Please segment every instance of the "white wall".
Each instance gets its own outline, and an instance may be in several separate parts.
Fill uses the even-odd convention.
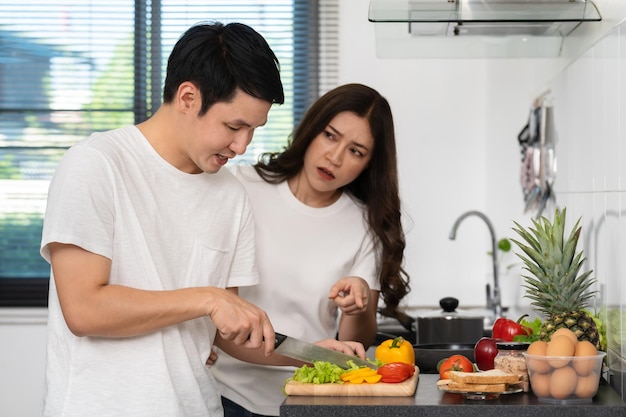
[[[0,312],[0,416],[7,417],[35,417],[41,414],[44,385],[47,309],[3,308]]]

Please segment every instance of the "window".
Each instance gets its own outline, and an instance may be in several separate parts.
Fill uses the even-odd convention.
[[[191,25],[200,21],[216,20],[224,22],[237,21],[249,24],[266,38],[279,58],[286,97],[285,105],[272,107],[267,125],[256,132],[254,141],[238,162],[243,163],[254,161],[261,152],[282,149],[296,123],[319,93],[333,87],[336,70],[336,30],[337,0],[271,0],[263,2],[232,0],[225,2],[201,0],[67,0],[56,3],[50,0],[0,0],[0,306],[46,306],[49,266],[38,254],[48,185],[59,159],[72,144],[92,133],[142,121],[152,114],[160,104],[167,57],[178,36]]]

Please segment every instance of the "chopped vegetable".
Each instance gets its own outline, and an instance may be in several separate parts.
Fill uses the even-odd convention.
[[[376,383],[382,380],[382,375],[378,374],[375,375],[366,377],[364,379],[366,383]]]
[[[401,336],[393,339],[389,339],[381,343],[375,350],[375,358],[383,363],[402,362],[414,365],[415,363],[415,352],[412,344]]]
[[[325,361],[315,361],[312,366],[305,365],[295,370],[293,380],[298,382],[318,384],[327,383],[344,383],[341,379],[341,375],[345,371],[338,366]]]
[[[343,384],[344,382],[355,383],[375,383],[380,380],[376,370],[368,367],[361,367],[355,364],[352,360],[348,360],[347,363],[349,369],[345,370],[338,366],[326,361],[317,361],[311,365],[305,365],[295,370],[293,377],[288,379],[286,382],[291,380],[304,383],[322,384],[327,383],[336,383]],[[379,361],[371,361],[367,360],[377,366],[381,365]]]
[[[378,382],[379,378],[375,378],[378,374],[376,370],[368,367],[364,367],[353,370],[344,372],[341,376],[341,380],[345,382],[355,383],[359,384],[364,382],[373,383]]]
[[[349,360],[348,359],[347,364],[349,367],[348,371],[349,370],[359,369],[364,367],[355,364],[353,360]],[[382,366],[384,363],[377,359],[373,360],[369,359],[371,358],[366,358],[366,361],[378,367]]]
[[[341,376],[342,381],[348,381],[355,378],[360,377],[362,378],[368,376],[375,375],[377,371],[371,368],[363,367],[364,368],[360,368],[353,370],[344,372]]]
[[[397,383],[402,382],[407,379],[411,377],[415,372],[415,366],[404,362],[392,362],[384,365],[378,368],[378,372],[381,376],[381,381],[387,383]]]

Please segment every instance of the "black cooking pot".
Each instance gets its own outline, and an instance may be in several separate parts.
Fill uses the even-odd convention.
[[[483,336],[484,316],[476,315],[456,310],[459,303],[458,299],[451,297],[444,297],[439,302],[442,310],[432,312],[417,318],[417,343],[421,345],[425,344],[450,343],[463,343],[474,344]]]
[[[418,344],[414,345],[415,357],[415,362],[422,374],[434,374],[438,373],[437,366],[440,361],[453,355],[458,354],[465,356],[473,363],[475,362],[474,349],[474,344],[452,343],[445,343],[441,344]]]

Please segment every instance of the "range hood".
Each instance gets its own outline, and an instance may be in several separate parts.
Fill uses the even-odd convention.
[[[597,22],[603,19],[592,0],[380,0],[370,0],[368,20],[376,24],[378,55],[392,57],[396,51],[404,57],[486,57],[550,57],[559,56],[564,39],[584,22]]]

